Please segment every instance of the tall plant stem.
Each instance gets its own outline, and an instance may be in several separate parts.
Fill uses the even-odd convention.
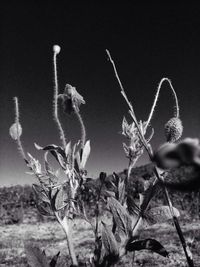
[[[67,245],[68,245],[69,253],[72,263],[72,265],[73,267],[77,267],[78,265],[78,263],[74,248],[73,241],[72,243],[71,230],[70,223],[66,217],[65,216],[63,220],[62,221],[58,214],[59,213],[55,212],[55,215],[58,221],[62,227],[66,235]]]
[[[188,264],[188,266],[193,267],[194,267],[193,258],[192,260],[192,255],[190,255],[190,251],[188,246],[186,242],[181,228],[177,217],[176,216],[174,212],[172,203],[167,189],[162,180],[162,179],[159,174],[156,167],[154,167],[154,172],[158,180],[160,180],[162,183],[164,193],[170,210],[173,220],[176,230],[180,240],[186,257]]]
[[[98,234],[99,220],[99,204],[101,196],[101,192],[103,187],[103,181],[101,181],[101,184],[99,190],[97,199],[96,203],[95,212],[95,217],[96,221],[95,228],[95,234],[96,238],[98,238]],[[102,175],[104,175],[103,173]]]
[[[83,119],[80,113],[81,112],[76,111],[75,114],[79,122],[81,131],[81,148],[83,149],[85,144],[86,138],[86,130]]]
[[[61,123],[59,119],[58,112],[58,85],[57,68],[57,56],[58,52],[54,51],[53,59],[54,75],[54,88],[53,105],[53,114],[55,122],[56,122],[60,137],[62,144],[65,149],[66,146],[66,140],[64,131]]]
[[[28,162],[26,158],[25,153],[21,140],[19,132],[20,123],[19,122],[19,107],[18,98],[16,97],[14,97],[15,111],[15,122],[17,126],[17,141],[16,139],[18,149],[20,153],[20,154],[26,163],[27,164]]]
[[[162,179],[159,174],[156,167],[154,168],[154,172],[155,174],[157,179],[162,182],[163,190],[165,196],[167,201],[174,224],[178,235],[184,251],[187,261],[189,267],[194,267],[194,265],[193,261],[188,252],[189,252],[189,248],[188,248],[179,223],[178,219],[174,213],[172,204],[169,196],[168,191],[163,182]],[[153,157],[152,152],[149,145],[148,144],[140,127],[134,112],[132,105],[128,99],[122,84],[119,77],[114,61],[112,59],[110,54],[108,50],[106,50],[107,54],[112,65],[114,70],[115,75],[118,81],[119,85],[121,89],[121,92],[130,110],[129,111],[130,114],[133,119],[133,120],[137,127],[140,139],[146,150],[148,154],[151,161],[153,162]],[[138,228],[141,221],[139,217],[132,231],[136,231],[134,229]],[[170,80],[166,78],[164,78],[165,81],[167,79],[171,86],[172,86]],[[178,111],[179,113],[179,108]]]

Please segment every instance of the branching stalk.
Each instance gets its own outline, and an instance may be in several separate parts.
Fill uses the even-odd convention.
[[[140,128],[133,109],[132,105],[128,99],[116,69],[114,61],[112,59],[110,54],[108,50],[106,50],[107,54],[112,65],[114,70],[115,75],[118,81],[119,85],[121,89],[121,92],[129,107],[129,112],[133,120],[137,127],[140,139],[146,150],[148,154],[151,161],[153,162],[153,157],[152,152],[145,138],[143,133]],[[193,261],[189,255],[187,245],[180,226],[178,219],[174,213],[172,204],[169,196],[168,191],[164,184],[162,182],[163,186],[163,190],[166,198],[175,227],[181,243],[186,257],[187,261],[189,267],[194,267]],[[179,116],[178,100],[177,99],[175,91],[173,88],[170,80],[166,78],[163,78],[160,83],[158,88],[159,90],[156,95],[159,95],[160,88],[163,82],[163,81],[167,80],[169,83],[171,87],[175,97],[177,110],[176,115],[177,116]],[[133,232],[136,232],[141,222],[141,218],[138,218],[133,229]],[[150,115],[150,120],[148,118],[148,121],[150,121],[153,114],[157,100],[158,96],[155,99],[151,114]],[[155,175],[158,180],[162,181],[162,179],[159,174],[155,166],[154,171]]]

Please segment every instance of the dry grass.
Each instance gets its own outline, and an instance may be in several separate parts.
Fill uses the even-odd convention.
[[[25,255],[24,248],[24,242],[29,241],[37,244],[46,251],[47,256],[51,256],[55,254],[59,251],[61,251],[60,260],[68,261],[68,253],[64,234],[57,222],[51,222],[49,223],[44,223],[26,224],[2,226],[0,228],[1,237],[0,244],[0,266],[10,266],[23,267],[28,266]],[[168,224],[158,224],[148,228],[142,232],[142,237],[148,237],[155,238],[160,241],[167,249],[170,254],[169,258],[164,258],[156,254],[144,251],[142,252],[136,252],[134,265],[130,264],[130,257],[127,261],[121,262],[121,266],[146,266],[144,267],[157,266],[161,267],[168,266],[186,266],[184,255],[179,243],[177,235],[173,226]],[[81,220],[78,220],[74,226],[74,242],[80,259],[85,257],[89,259],[91,253],[93,249],[93,234],[89,228],[90,226],[85,222]],[[199,222],[193,222],[190,224],[186,223],[182,223],[184,232],[187,239],[191,237],[195,237],[195,241],[192,245],[192,249],[194,256],[195,266],[200,266],[200,227]]]

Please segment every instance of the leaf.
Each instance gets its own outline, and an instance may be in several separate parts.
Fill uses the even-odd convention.
[[[131,228],[132,222],[130,217],[126,210],[115,198],[112,197],[108,199],[108,205],[112,214],[114,218],[114,220],[116,224],[120,231],[127,235],[129,235],[130,234],[132,229]]]
[[[115,195],[116,194],[112,191],[108,190],[102,190],[101,192],[101,196],[106,197],[114,197]]]
[[[122,179],[119,175],[114,172],[113,171],[114,185],[115,183],[116,199],[121,203],[123,203],[125,198],[125,179]],[[110,183],[112,183],[111,181]]]
[[[52,203],[52,207],[57,211],[62,209],[66,206],[68,205],[65,203],[68,203],[69,197],[68,187],[65,185],[64,185],[60,188],[52,189],[51,195]]]
[[[58,258],[60,254],[60,250],[56,255],[54,255],[49,264],[50,267],[55,267],[57,263]]]
[[[12,124],[12,125],[9,130],[9,133],[12,139],[17,140],[22,134],[22,128],[20,123],[19,122],[17,123]]]
[[[122,180],[124,181],[120,180],[118,186],[119,201],[121,203],[123,203],[125,198],[125,192],[126,194],[125,188],[126,188],[124,180]]]
[[[57,194],[55,194],[55,209],[57,210],[59,210],[63,207],[67,205],[64,203],[65,198],[64,200],[64,197],[63,190],[61,187],[57,192]]]
[[[37,203],[36,204],[37,208],[40,213],[45,216],[54,216],[54,213],[50,205],[51,204],[49,204],[45,202],[39,202]]]
[[[134,198],[132,194],[128,194],[127,197],[127,209],[129,213],[129,214],[133,215],[137,215],[138,216],[140,212],[140,208],[138,206],[135,202]]]
[[[34,174],[42,175],[42,171],[40,162],[33,157],[30,153],[27,153],[27,154],[29,158],[28,163],[27,161],[27,165],[32,171],[33,169]]]
[[[42,201],[46,202],[50,204],[50,201],[44,189],[40,186],[36,184],[33,184],[32,187],[34,191],[37,198],[38,199],[41,201]]]
[[[108,256],[113,256],[118,258],[119,254],[119,250],[117,242],[114,235],[111,230],[102,220],[102,236],[101,234],[102,239],[102,243],[104,247],[105,251],[105,255]]]
[[[36,149],[40,150],[49,151],[55,158],[64,170],[65,169],[66,169],[67,158],[65,154],[65,151],[60,147],[53,144],[43,147],[40,146],[35,143],[34,144],[36,148]]]
[[[160,256],[166,257],[168,256],[168,252],[166,250],[157,240],[153,239],[143,239],[145,240],[132,241],[127,243],[126,248],[127,251],[137,251],[142,250],[144,249],[149,250],[156,253],[162,255]]]
[[[146,219],[147,223],[151,225],[151,224],[167,222],[165,221],[172,219],[172,216],[170,210],[168,206],[162,206],[160,207],[156,207],[152,208],[149,210],[144,214],[144,218]],[[179,210],[174,207],[173,206],[173,210],[176,217],[179,217],[180,215]]]
[[[65,153],[67,157],[71,152],[71,141],[69,142],[68,143],[65,148]]]
[[[56,174],[49,163],[47,158],[49,151],[46,151],[44,155],[44,159],[45,161],[44,165],[46,173],[46,175],[53,184],[57,183],[58,182],[58,178]]]
[[[85,145],[83,149],[82,157],[81,158],[80,168],[83,169],[84,169],[87,161],[90,154],[91,149],[90,146],[90,140],[88,140]]]
[[[43,252],[39,247],[34,245],[34,246],[30,244],[26,244],[25,247],[25,251],[27,256],[28,262],[28,264],[32,267],[49,267],[49,266],[46,255]]]
[[[157,180],[157,182],[153,184],[152,182],[147,189],[143,193],[144,196],[142,204],[140,205],[141,213],[145,212],[145,211],[147,208],[151,199],[153,198],[160,188],[159,182]]]

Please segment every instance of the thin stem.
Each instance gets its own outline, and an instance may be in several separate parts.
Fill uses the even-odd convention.
[[[95,207],[96,211],[95,213],[96,221],[95,232],[96,238],[98,237],[98,233],[99,219],[99,205],[101,194],[102,189],[103,185],[103,183],[101,180],[101,184],[99,190],[97,199],[96,204],[96,209]]]
[[[15,111],[15,122],[17,126],[17,141],[16,139],[17,143],[18,149],[20,153],[20,154],[27,164],[27,160],[25,154],[25,153],[21,140],[19,132],[19,125],[20,127],[19,118],[19,107],[18,98],[16,97],[14,97]]]
[[[158,100],[162,84],[166,81],[169,83],[171,89],[175,100],[175,104],[174,117],[179,117],[179,108],[178,99],[175,91],[170,80],[171,79],[166,78],[162,78],[158,86],[156,94],[154,100],[149,116],[147,121],[146,128],[147,128],[150,123],[151,120]]]
[[[148,148],[148,144],[146,144],[146,141],[142,133],[137,119],[131,103],[128,99],[127,95],[126,94],[123,86],[120,79],[116,68],[115,63],[112,58],[109,51],[107,49],[106,52],[111,63],[113,67],[114,72],[120,87],[122,96],[123,96],[125,100],[128,105],[129,109],[130,109],[129,112],[138,130],[139,135],[141,139],[143,142],[144,146],[147,151],[149,150]]]
[[[139,213],[139,215],[133,227],[132,234],[133,238],[137,233],[138,229],[140,226],[142,222],[142,217]]]
[[[58,52],[54,51],[53,59],[54,75],[54,89],[53,106],[53,114],[55,121],[57,125],[60,136],[60,137],[63,147],[66,147],[66,140],[64,131],[61,123],[59,119],[58,112],[58,85],[57,68],[57,60],[56,60]]]
[[[176,216],[174,212],[173,207],[168,191],[163,182],[162,179],[159,174],[156,167],[154,168],[154,172],[156,176],[162,183],[164,193],[170,210],[170,212],[172,216],[175,227],[180,240],[186,257],[188,264],[189,267],[194,267],[193,259],[191,257],[188,252],[189,252],[189,248],[186,242],[182,231],[177,217]]]
[[[115,63],[112,58],[110,53],[109,50],[106,49],[106,52],[111,63],[113,67],[114,72],[118,82],[121,90],[121,94],[122,94],[130,109],[133,114],[134,114],[134,111],[132,105],[128,99],[123,86],[120,79],[116,68]]]
[[[63,220],[62,221],[58,214],[58,212],[55,212],[55,215],[58,221],[62,227],[66,235],[67,243],[69,251],[70,257],[72,261],[72,266],[74,267],[78,266],[78,262],[75,254],[74,246],[72,242],[71,231],[69,222],[65,216]]]
[[[83,149],[85,144],[86,138],[86,129],[84,123],[84,122],[80,113],[81,112],[77,112],[76,110],[75,114],[79,122],[81,130],[81,148]]]

